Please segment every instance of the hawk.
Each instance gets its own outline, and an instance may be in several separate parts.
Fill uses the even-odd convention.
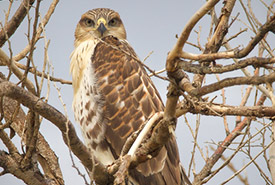
[[[159,94],[140,62],[137,61],[137,56],[132,48],[126,39],[126,32],[121,19],[118,13],[110,9],[104,8],[97,8],[89,11],[83,14],[75,30],[75,40],[74,44],[75,48],[71,55],[70,71],[72,75],[72,79],[74,92],[74,96],[72,105],[76,121],[80,124],[85,143],[94,156],[104,165],[111,165],[119,156],[124,144],[129,136],[140,128],[157,112],[163,111],[164,107]],[[181,168],[178,151],[175,139],[173,136],[163,148],[162,148],[157,156],[129,171],[129,175],[128,184],[156,185],[173,184],[173,185],[182,184]]]

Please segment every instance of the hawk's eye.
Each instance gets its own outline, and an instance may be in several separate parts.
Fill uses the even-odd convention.
[[[117,22],[118,24],[118,19],[114,18],[112,19],[108,22],[109,27],[110,26],[116,26]]]
[[[85,25],[89,27],[94,27],[95,24],[94,21],[88,18],[87,17],[84,21]]]

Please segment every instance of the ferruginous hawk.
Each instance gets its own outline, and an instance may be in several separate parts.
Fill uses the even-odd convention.
[[[104,8],[100,8],[91,10],[83,14],[75,30],[75,48],[71,55],[70,71],[72,75],[74,93],[73,106],[76,121],[81,125],[82,131],[86,145],[96,158],[104,165],[110,165],[113,161],[119,157],[123,146],[126,140],[132,133],[140,128],[149,119],[157,112],[163,111],[164,107],[158,92],[141,64],[137,60],[137,56],[132,48],[126,40],[126,32],[121,19],[118,13],[110,9]],[[157,185],[162,185],[166,184],[173,185],[182,184],[181,169],[178,151],[175,139],[176,138],[172,137],[158,155],[150,160],[129,171],[129,177],[128,184]]]

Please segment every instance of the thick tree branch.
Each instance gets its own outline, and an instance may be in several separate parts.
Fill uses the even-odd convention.
[[[272,73],[267,75],[258,76],[246,77],[239,77],[227,78],[215,83],[208,85],[206,85],[200,88],[195,89],[194,91],[188,92],[189,93],[196,96],[202,96],[219,90],[223,88],[238,85],[257,85],[267,83],[271,83],[275,81],[275,72]]]
[[[90,152],[88,150],[78,137],[72,124],[65,116],[53,107],[48,104],[44,102],[39,98],[23,89],[10,82],[0,79],[0,96],[6,96],[11,98],[17,101],[32,110],[38,113],[58,127],[62,134],[64,142],[67,144],[72,151],[81,161],[86,168],[91,172],[93,168],[93,163]]]
[[[275,58],[269,58],[255,57],[251,57],[253,58],[249,58],[242,60],[238,61],[238,63],[230,64],[232,65],[220,66],[211,66],[211,67],[193,64],[190,63],[185,61],[178,59],[179,67],[183,69],[184,71],[199,74],[212,74],[223,73],[232,71],[244,68],[251,65],[255,67],[263,67],[265,68],[267,64],[271,64],[275,63]]]
[[[259,89],[264,95],[265,93],[265,96],[269,97],[271,100],[274,99],[272,95],[268,93],[268,91],[264,86],[260,85],[255,87],[257,87],[257,89]],[[244,68],[240,70],[242,70],[242,71],[245,75],[245,76],[249,77],[247,76],[251,76],[248,70]],[[228,42],[224,44],[224,46],[228,51],[232,50],[232,49]],[[216,26],[218,23],[218,19],[215,13],[214,12],[213,19],[215,21],[213,21]],[[238,63],[238,60],[235,58],[233,58],[233,61],[236,63]],[[226,38],[223,39],[226,40]]]
[[[55,154],[50,147],[47,142],[41,134],[40,132],[38,135],[37,148],[36,148],[38,155],[38,160],[41,165],[46,176],[56,181],[60,184],[64,184],[64,183],[57,156]],[[3,97],[3,102],[0,103],[3,107],[3,114],[6,121],[7,122],[11,122],[10,126],[21,138],[24,143],[25,141],[25,137],[23,132],[24,128],[25,118],[26,117],[24,112],[21,107],[19,109],[15,117],[13,119],[13,113],[14,113],[17,106],[17,102],[16,101],[12,99],[7,97]],[[1,106],[0,109],[2,108]]]
[[[20,168],[20,164],[17,162],[22,160],[22,157],[19,155],[18,154],[16,159],[15,159],[5,152],[4,151],[0,151],[0,166],[2,167],[8,172],[12,174],[18,178],[19,179],[23,180],[26,184],[31,185],[51,184],[54,185],[54,183],[48,182],[47,181],[39,171],[35,172],[34,172],[32,168],[31,169],[23,170]]]
[[[225,36],[228,32],[228,22],[234,6],[236,1],[237,0],[226,0],[228,1],[224,1],[224,5],[221,11],[220,17],[218,23],[216,27],[213,35],[206,45],[206,47],[203,53],[207,55],[211,53],[217,53],[221,46]],[[193,83],[195,87],[201,87],[204,77],[204,75],[196,74],[193,78]],[[209,66],[209,61],[202,59],[204,60],[200,60],[203,62],[202,65]],[[180,55],[181,55],[185,52],[183,51],[182,50]]]
[[[200,88],[195,88],[189,80],[188,78],[182,78],[178,86],[184,91],[185,91],[192,96],[200,97],[201,96],[217,91],[226,87],[229,87],[237,85],[258,85],[267,83],[271,83],[275,81],[275,74],[273,71],[273,73],[266,75],[259,76],[243,77],[239,77],[227,78],[215,83],[209,84],[211,85],[206,85]]]
[[[46,184],[53,185],[58,185],[54,182],[48,181],[40,172],[38,166],[37,168],[37,164],[32,163],[32,165],[27,168],[22,168],[21,166],[21,162],[23,158],[19,153],[17,149],[8,136],[4,130],[0,130],[0,137],[3,142],[8,149],[10,153],[6,153],[6,152],[1,150],[0,153],[0,165],[4,170],[5,173],[10,173],[22,180],[27,184],[36,185]]]
[[[176,113],[177,117],[179,117],[188,112],[191,113],[196,114],[200,114],[210,116],[226,116],[224,115],[231,116],[241,116],[256,117],[261,118],[265,117],[269,118],[273,118],[275,114],[275,108],[271,107],[261,106],[234,106],[204,102],[200,102],[188,103],[185,101],[183,101],[178,104],[177,112]]]

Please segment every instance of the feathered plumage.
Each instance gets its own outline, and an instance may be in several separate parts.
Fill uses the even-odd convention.
[[[71,66],[70,70],[72,75],[74,92],[73,107],[76,121],[81,125],[82,131],[86,145],[98,160],[105,165],[109,165],[118,157],[127,138],[149,120],[156,112],[163,111],[163,105],[158,92],[141,64],[136,61],[137,57],[134,51],[126,40],[126,32],[122,22],[118,13],[109,9],[102,8],[89,11],[82,15],[75,32],[75,49],[71,55]],[[175,139],[173,136],[156,157],[140,165],[129,172],[130,178],[129,183],[132,184],[160,185],[165,184],[182,184],[180,161]]]

